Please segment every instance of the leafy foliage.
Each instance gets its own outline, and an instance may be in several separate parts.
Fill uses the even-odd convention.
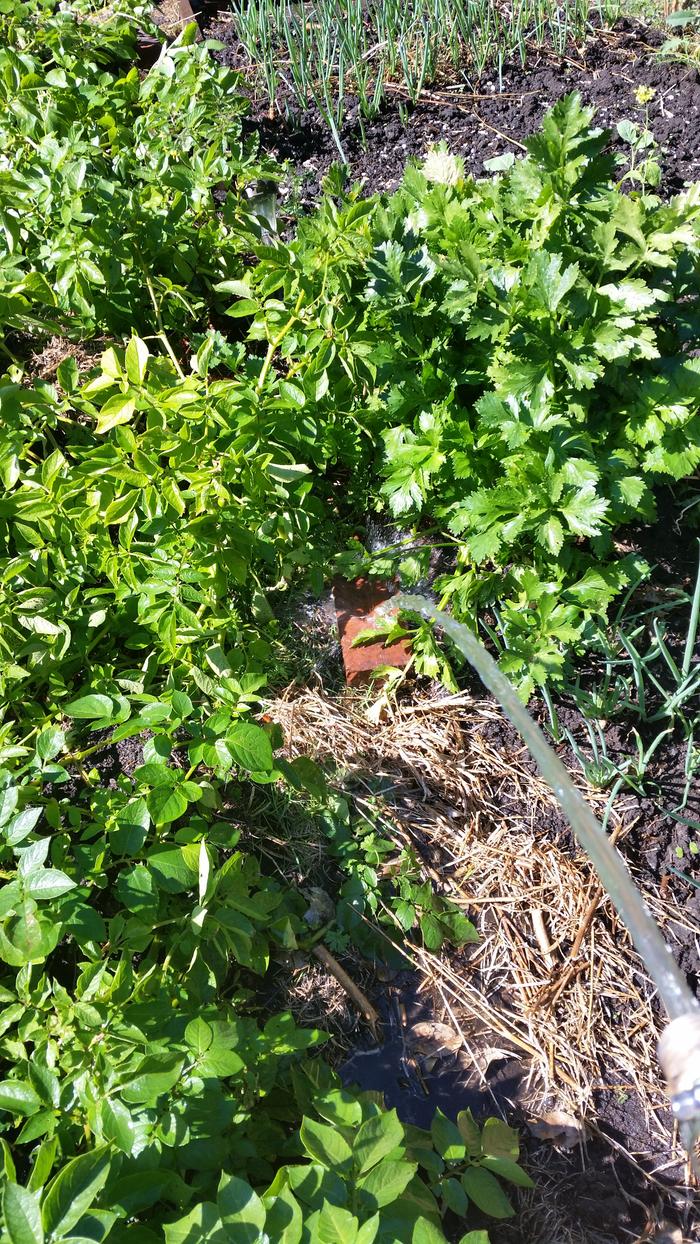
[[[130,67],[138,5],[98,24],[92,3],[61,7],[44,0],[2,14],[0,221],[0,304],[9,366],[0,381],[0,833],[4,884],[0,890],[0,1165],[4,1244],[62,1240],[149,1244],[441,1241],[444,1213],[511,1214],[503,1182],[527,1187],[514,1134],[499,1122],[437,1116],[430,1134],[405,1126],[370,1095],[345,1090],[316,1054],[325,1034],[298,1028],[289,1013],[260,1018],[258,989],[272,959],[309,949],[318,936],[304,897],[247,850],[235,792],[283,785],[317,800],[345,882],[326,930],[337,948],[362,941],[369,916],[437,947],[474,938],[468,920],[419,881],[413,858],[390,856],[387,838],[330,792],[312,762],[283,760],[278,730],[250,718],[274,664],[275,599],[295,582],[320,589],[339,546],[349,545],[336,564],[350,572],[368,560],[350,531],[371,502],[432,529],[455,556],[440,588],[459,616],[484,619],[524,692],[561,672],[566,647],[585,641],[588,625],[643,568],[615,555],[614,528],[652,513],[655,480],[683,478],[699,463],[696,361],[685,349],[696,332],[698,191],[665,205],[647,194],[627,198],[612,184],[603,141],[575,98],[558,105],[523,161],[489,182],[466,182],[458,160],[441,151],[387,203],[343,193],[333,173],[321,209],[284,242],[254,182],[277,174],[242,136],[237,82],[185,33],[144,76]],[[91,345],[92,367],[66,348],[53,382],[24,372],[27,337],[57,331]],[[416,667],[433,675],[446,672],[431,635],[417,634]],[[402,553],[404,576],[420,578],[430,549]]]
[[[330,931],[327,940],[334,948],[345,949],[351,942],[370,956],[378,953],[385,959],[398,935],[398,963],[406,963],[400,952],[401,942],[406,935],[415,936],[428,950],[437,951],[447,942],[459,946],[478,940],[477,930],[456,905],[436,894],[431,884],[423,881],[414,852],[405,847],[397,856],[395,843],[388,834],[382,835],[368,814],[354,816],[347,799],[336,795],[326,800],[321,816],[332,854],[338,861],[347,879],[340,887],[336,916],[337,928]]]
[[[223,355],[239,376],[219,380],[211,371],[216,341],[210,334],[195,357],[191,374],[184,377],[166,356],[150,356],[144,340],[135,337],[123,352],[111,347],[103,354],[99,373],[82,386],[70,359],[58,370],[70,397],[45,384],[29,390],[8,377],[0,389],[3,417],[0,464],[7,490],[0,508],[0,540],[5,558],[0,597],[3,686],[21,686],[27,713],[37,695],[47,707],[61,705],[84,676],[85,654],[96,654],[102,694],[145,689],[161,680],[167,666],[175,676],[191,675],[200,691],[232,703],[249,698],[261,686],[260,669],[270,649],[254,623],[271,617],[263,592],[288,581],[324,550],[325,485],[313,491],[309,463],[295,461],[299,440],[310,433],[297,419],[306,391],[278,380],[272,371],[261,384],[260,361],[232,346]],[[317,444],[310,454],[322,467],[325,448]]]
[[[0,150],[4,165],[0,178],[0,227],[5,242],[0,271],[0,327],[23,329],[59,328],[74,337],[99,330],[125,334],[205,326],[213,284],[242,270],[241,256],[261,234],[262,225],[242,190],[271,168],[256,162],[254,141],[242,137],[240,119],[246,106],[235,89],[236,75],[215,65],[206,47],[193,44],[194,27],[189,28],[144,78],[133,64],[113,65],[134,55],[135,24],[121,17],[106,23],[95,16],[45,4],[31,20],[18,24],[17,16],[0,16]],[[230,187],[218,209],[212,193],[219,186]]]
[[[455,567],[437,585],[458,616],[474,623],[479,609],[492,608],[492,636],[502,649],[501,667],[518,680],[524,694],[562,674],[563,650],[583,643],[615,594],[639,578],[645,568],[636,557],[620,556],[613,533],[627,522],[654,518],[654,484],[690,476],[700,462],[699,363],[688,348],[697,335],[699,188],[692,187],[666,204],[652,195],[626,196],[612,181],[605,133],[591,129],[591,114],[575,95],[559,102],[529,144],[529,155],[495,178],[476,183],[462,176],[454,160],[444,172],[409,168],[402,189],[375,212],[369,275],[356,294],[367,303],[361,333],[374,344],[370,356],[378,370],[370,407],[384,445],[384,477],[380,493],[393,516],[435,523],[452,543]],[[361,564],[348,555],[346,568]]]
[[[497,1218],[513,1212],[497,1178],[526,1185],[527,1175],[516,1166],[518,1136],[507,1128],[508,1162],[493,1143],[493,1120],[482,1135],[471,1120],[464,1139],[454,1143],[447,1118],[429,1134],[404,1126],[371,1096],[348,1093],[320,1061],[298,1062],[325,1034],[296,1027],[289,1014],[274,1015],[262,1027],[245,1012],[245,975],[264,975],[271,953],[302,948],[309,937],[301,894],[262,874],[254,858],[238,847],[240,832],[227,813],[221,779],[279,781],[270,735],[256,724],[196,709],[186,692],[172,690],[159,700],[144,695],[117,703],[98,691],[67,704],[68,728],[46,727],[0,771],[0,829],[5,867],[13,864],[12,880],[0,890],[0,959],[5,965],[0,1053],[6,1077],[0,1083],[0,1144],[4,1165],[3,1213],[8,1241],[29,1239],[122,1239],[148,1240],[325,1241],[334,1224],[345,1240],[441,1239],[440,1208],[466,1212],[468,1199]],[[89,761],[148,729],[141,763],[109,788]],[[110,718],[119,721],[96,743],[91,741]]]
[[[297,579],[319,586],[343,517],[337,478],[372,456],[372,441],[355,408],[377,376],[344,298],[359,256],[370,253],[370,205],[353,198],[309,223],[307,257],[260,240],[274,221],[247,196],[247,184],[272,171],[241,136],[237,82],[185,33],[145,76],[129,66],[141,5],[125,5],[107,20],[89,3],[61,7],[43,0],[2,13],[0,224],[0,303],[9,367],[0,380],[0,850],[4,880],[0,892],[0,1173],[3,1244],[252,1242],[443,1240],[442,1213],[455,1205],[454,1182],[482,1209],[489,1193],[464,1190],[493,1158],[486,1131],[475,1149],[442,1155],[440,1137],[406,1128],[373,1097],[344,1090],[316,1053],[326,1034],[298,1027],[288,1012],[260,1018],[260,985],[272,959],[308,949],[317,938],[304,897],[247,851],[232,792],[281,784],[332,803],[313,763],[281,758],[279,730],[250,719],[273,660],[274,615],[268,598]],[[466,940],[468,921],[417,883],[407,860],[388,895],[426,938]],[[54,384],[23,371],[29,341],[58,330],[90,345],[91,366],[65,341]],[[232,318],[254,317],[248,349],[211,326],[233,296]],[[368,842],[347,860],[350,880],[374,858]],[[253,245],[261,258],[255,282],[245,268]],[[506,1196],[496,1180],[490,1210],[502,1212]],[[328,932],[348,936],[337,913]],[[497,1176],[518,1182],[510,1166]]]

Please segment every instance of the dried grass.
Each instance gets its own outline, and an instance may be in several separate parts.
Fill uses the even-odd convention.
[[[684,1158],[670,1130],[655,1052],[657,1032],[653,987],[610,903],[600,891],[593,868],[566,833],[553,794],[534,771],[528,753],[492,703],[463,694],[394,705],[379,723],[367,716],[368,698],[347,692],[336,698],[315,690],[292,688],[265,709],[282,726],[290,756],[306,754],[335,767],[337,777],[401,844],[410,843],[419,853],[426,873],[467,912],[480,931],[480,942],[469,953],[436,955],[416,949],[413,960],[442,1004],[440,1016],[458,1032],[483,1082],[485,1046],[505,1045],[521,1057],[527,1086],[520,1101],[535,1118],[555,1109],[592,1124],[596,1113],[594,1094],[635,1095],[642,1107],[644,1122],[629,1160],[646,1168],[647,1177],[653,1153],[659,1176],[670,1168],[684,1169]],[[646,902],[673,945],[673,929],[688,920],[671,898],[647,891]],[[620,839],[632,828],[629,811],[618,804],[608,825]],[[586,790],[600,816],[605,796]]]
[[[59,336],[52,336],[41,344],[41,348],[33,352],[27,361],[26,368],[28,375],[33,379],[37,378],[55,382],[57,369],[61,363],[71,358],[75,360],[79,374],[83,376],[98,364],[100,357],[107,345],[106,340],[98,338],[93,341],[77,343]]]
[[[342,1061],[360,1032],[362,1021],[346,992],[334,977],[317,962],[300,957],[299,964],[282,965],[282,970],[275,974],[275,994],[267,1000],[271,1012],[290,1010],[299,1026],[319,1029],[329,1034],[333,1041],[331,1062]]]

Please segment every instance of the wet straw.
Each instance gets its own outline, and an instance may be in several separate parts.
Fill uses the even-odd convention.
[[[392,598],[385,608],[418,614],[427,620],[436,622],[475,670],[486,687],[492,692],[528,747],[543,777],[552,788],[582,848],[586,851],[656,985],[671,1022],[662,1035],[659,1045],[659,1056],[667,1080],[674,1113],[681,1126],[684,1142],[690,1153],[700,1132],[700,1008],[659,929],[649,913],[621,858],[540,729],[519,699],[513,687],[481,643],[468,628],[434,606],[425,597],[402,594]]]

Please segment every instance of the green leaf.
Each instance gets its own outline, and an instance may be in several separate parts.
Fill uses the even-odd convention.
[[[41,1108],[41,1102],[35,1090],[26,1081],[10,1080],[0,1081],[0,1110],[16,1115],[31,1116]]]
[[[62,926],[56,918],[44,917],[40,915],[35,901],[30,898],[14,903],[14,917],[0,928],[0,957],[13,966],[23,966],[29,963],[37,963],[45,960],[57,944],[62,932]],[[7,885],[0,893],[0,897],[13,887]]]
[[[290,406],[301,408],[305,405],[306,401],[304,390],[297,385],[282,379],[279,383],[279,390],[280,394]]]
[[[360,1176],[365,1173],[399,1147],[404,1140],[404,1128],[398,1118],[397,1111],[394,1109],[370,1118],[364,1122],[358,1131],[353,1144],[353,1160]]]
[[[75,358],[71,356],[62,360],[58,365],[56,372],[58,382],[65,393],[71,394],[77,389],[79,382],[79,371]]]
[[[246,1181],[233,1175],[223,1174],[220,1180],[217,1195],[217,1205],[222,1222],[229,1230],[229,1238],[237,1244],[257,1244],[265,1224],[266,1212],[262,1201]]]
[[[135,509],[141,495],[138,490],[134,489],[122,495],[115,498],[107,507],[104,514],[104,520],[107,525],[118,525],[125,522]]]
[[[417,1164],[386,1159],[358,1181],[357,1187],[372,1210],[380,1209],[399,1198],[417,1171]]]
[[[359,1228],[355,1240],[355,1244],[374,1244],[381,1226],[381,1215],[378,1213],[367,1219]]]
[[[149,353],[149,349],[145,342],[138,337],[134,337],[126,347],[125,356],[125,370],[130,383],[137,385],[142,384],[146,375]]]
[[[461,1183],[455,1178],[449,1178],[442,1181],[440,1185],[440,1192],[444,1201],[446,1206],[460,1217],[465,1217],[467,1212],[468,1204],[468,1198]]]
[[[559,554],[564,542],[564,534],[561,522],[555,515],[550,515],[546,521],[540,527],[538,533],[538,541],[542,544],[555,556]]]
[[[106,401],[98,416],[95,430],[97,434],[102,435],[122,424],[130,422],[133,416],[136,406],[135,400],[127,394],[117,394]]]
[[[172,705],[176,714],[183,719],[187,719],[192,715],[194,708],[192,701],[187,693],[177,690],[172,693]]]
[[[181,493],[174,480],[169,477],[165,477],[162,481],[161,489],[163,497],[167,504],[181,517],[185,512],[186,506]]]
[[[129,1112],[122,1102],[117,1099],[102,1099],[99,1109],[104,1139],[112,1143],[122,1152],[128,1155],[132,1153],[137,1134],[137,1129]]]
[[[42,814],[42,809],[38,807],[28,807],[14,817],[6,826],[4,832],[9,844],[15,846],[23,842],[34,829]]]
[[[267,473],[274,479],[279,482],[286,483],[293,483],[307,476],[311,473],[311,469],[305,464],[288,463],[281,464],[271,463],[267,465]]]
[[[632,144],[636,142],[639,132],[637,127],[634,123],[627,119],[623,119],[617,122],[616,127],[618,135],[626,142]]]
[[[242,1058],[218,1038],[206,1052],[198,1056],[196,1067],[196,1073],[204,1078],[211,1077],[222,1079],[238,1075],[243,1069],[245,1065]]]
[[[188,805],[188,800],[179,788],[166,783],[156,787],[147,795],[146,804],[155,825],[158,827],[169,824],[178,819],[186,812]]]
[[[465,1171],[461,1178],[464,1189],[468,1196],[475,1204],[483,1212],[494,1218],[501,1219],[512,1217],[514,1213],[513,1207],[498,1181],[488,1170],[478,1166],[472,1166]]]
[[[442,1111],[438,1108],[435,1113],[431,1126],[431,1135],[436,1149],[446,1161],[454,1161],[462,1159],[466,1156],[466,1146],[458,1126],[446,1117]]]
[[[172,1223],[166,1223],[163,1227],[166,1244],[233,1244],[236,1239],[223,1225],[216,1205],[206,1201],[197,1205],[185,1216]],[[242,1235],[241,1239],[247,1242],[248,1237]]]
[[[347,1142],[334,1128],[305,1117],[300,1128],[300,1138],[305,1149],[310,1156],[332,1170],[348,1170],[352,1160],[352,1152]]]
[[[43,868],[28,875],[25,879],[25,890],[30,897],[40,901],[58,897],[75,888],[77,883],[69,878],[66,874],[59,870],[51,868]]]
[[[38,1057],[34,1057],[29,1066],[29,1078],[44,1104],[57,1109],[60,1102],[60,1086],[58,1078],[51,1069]]]
[[[198,850],[196,846],[193,853],[189,848],[167,846],[163,843],[149,852],[146,862],[147,866],[154,876],[158,887],[170,893],[180,893],[195,888],[198,883]]]
[[[105,278],[100,268],[88,258],[82,255],[79,262],[81,270],[90,282],[99,286],[106,284]]]
[[[420,917],[419,924],[421,932],[426,948],[430,950],[436,951],[440,949],[444,939],[443,930],[440,922],[431,912],[426,912]]]
[[[48,727],[40,732],[37,738],[35,746],[37,755],[41,761],[46,761],[54,759],[65,747],[65,733],[58,727]]]
[[[0,826],[5,825],[11,818],[17,806],[19,794],[17,786],[12,785],[0,790]]]
[[[457,1126],[461,1137],[465,1144],[468,1156],[473,1157],[479,1156],[482,1150],[481,1141],[481,1131],[472,1114],[471,1110],[467,1109],[458,1113],[457,1120]]]
[[[28,1187],[30,1191],[37,1191],[43,1188],[52,1170],[58,1146],[58,1138],[54,1136],[43,1141],[36,1151],[34,1158],[31,1174],[28,1181]]]
[[[314,1225],[313,1238],[314,1244],[337,1244],[341,1241],[345,1244],[355,1244],[358,1226],[358,1219],[345,1208],[326,1202],[323,1206]]]
[[[254,316],[257,312],[259,308],[259,304],[255,300],[243,298],[226,310],[225,314],[230,317],[237,318],[248,316]]]
[[[517,1160],[519,1152],[519,1139],[518,1132],[505,1123],[502,1119],[493,1117],[486,1120],[482,1132],[482,1146],[483,1152],[491,1157],[504,1157]]]
[[[200,1017],[198,1017],[187,1025],[185,1032],[185,1041],[195,1054],[202,1055],[211,1047],[214,1037],[213,1031],[210,1025]]]
[[[498,156],[483,161],[483,168],[490,172],[500,172],[509,170],[513,165],[515,161],[515,155],[511,152],[506,152]]]
[[[2,1195],[2,1205],[6,1232],[9,1238],[9,1244],[43,1244],[44,1237],[39,1200],[35,1193],[14,1183],[6,1182]]]
[[[533,288],[549,311],[554,312],[562,300],[575,284],[579,276],[579,264],[572,264],[562,271],[562,256],[541,250],[534,253],[530,266],[530,274],[534,279]]]
[[[481,1166],[487,1169],[506,1181],[523,1188],[531,1188],[535,1186],[530,1176],[513,1159],[503,1156],[496,1157],[486,1156],[481,1159]]]
[[[162,1169],[143,1170],[119,1179],[114,1183],[110,1183],[109,1190],[110,1205],[123,1217],[130,1218],[151,1208],[161,1200],[172,1199],[179,1201],[179,1193],[173,1198],[170,1194],[170,1190],[176,1179],[173,1172]]]
[[[66,1236],[93,1204],[98,1194],[105,1184],[110,1171],[111,1157],[108,1147],[100,1147],[72,1159],[62,1168],[48,1186],[42,1205],[42,1221],[46,1234],[54,1239],[60,1239]]]
[[[264,1197],[265,1215],[265,1230],[266,1234],[274,1244],[300,1244],[303,1228],[303,1218],[300,1205],[289,1188],[284,1186],[276,1195]]]
[[[420,1218],[415,1225],[411,1237],[411,1244],[447,1244],[447,1239],[440,1227],[430,1220],[425,1218]]]
[[[595,536],[600,530],[603,519],[609,507],[609,501],[605,498],[596,496],[595,486],[592,484],[578,490],[561,510],[561,514],[566,520],[571,531],[580,536]]]
[[[235,279],[227,279],[216,283],[214,287],[217,291],[230,293],[241,298],[249,298],[251,294],[251,289],[249,283],[243,280]]]
[[[353,1094],[344,1089],[334,1089],[327,1093],[314,1096],[313,1102],[315,1110],[326,1121],[339,1127],[357,1128],[362,1122],[362,1105]],[[355,1154],[353,1150],[353,1156],[356,1161]]]
[[[63,710],[66,716],[73,718],[92,720],[112,717],[116,711],[116,704],[107,696],[97,693],[92,693],[73,701],[66,705]]]
[[[183,1071],[184,1059],[176,1053],[147,1057],[143,1060],[137,1071],[121,1089],[121,1095],[124,1101],[152,1106],[165,1094],[169,1092],[180,1079]]]
[[[303,1205],[310,1209],[320,1209],[325,1201],[340,1205],[348,1201],[348,1186],[337,1172],[322,1165],[313,1164],[282,1167],[282,1173],[289,1186]],[[280,1174],[280,1171],[269,1191],[276,1191],[275,1185]]]
[[[273,767],[273,753],[269,737],[261,727],[252,723],[239,723],[226,735],[226,743],[238,765],[249,772],[270,772]]]

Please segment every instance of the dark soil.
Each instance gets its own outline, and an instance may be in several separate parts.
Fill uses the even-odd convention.
[[[444,1009],[425,987],[425,980],[412,971],[397,973],[373,998],[382,1018],[382,1044],[367,1044],[367,1035],[359,1034],[355,1050],[339,1069],[345,1084],[382,1092],[388,1108],[395,1108],[403,1121],[428,1129],[437,1108],[454,1120],[458,1112],[469,1108],[480,1122],[497,1113],[520,1131],[522,1163],[535,1179],[535,1188],[529,1197],[512,1196],[519,1210],[513,1221],[495,1223],[470,1209],[469,1228],[488,1230],[491,1244],[561,1244],[572,1240],[595,1244],[612,1244],[641,1235],[645,1222],[669,1217],[671,1207],[642,1173],[659,1166],[666,1155],[664,1150],[654,1155],[648,1117],[636,1093],[605,1093],[598,1102],[598,1119],[583,1148],[560,1149],[538,1139],[528,1131],[527,1068],[514,1048],[489,1064],[482,1078],[475,1071],[473,1060],[462,1047],[440,1046],[444,1033],[451,1031],[435,1019]],[[468,1024],[470,1055],[479,1054],[492,1042],[494,1035],[465,1015],[462,1020]],[[444,1226],[450,1238],[460,1239],[465,1224],[447,1218]],[[647,1155],[638,1167],[627,1158],[628,1152]],[[681,1178],[681,1171],[667,1171],[668,1186]],[[556,1237],[550,1234],[551,1223],[556,1223]],[[433,1027],[435,1037],[425,1033]]]
[[[700,78],[695,68],[663,60],[657,53],[665,35],[624,19],[613,30],[593,33],[584,46],[573,48],[566,59],[545,51],[532,50],[525,69],[520,64],[506,65],[500,81],[495,74],[470,83],[466,72],[436,86],[402,121],[399,90],[374,121],[366,122],[364,144],[353,103],[340,136],[353,179],[362,181],[366,193],[393,189],[399,184],[407,158],[424,156],[430,146],[444,139],[452,151],[464,158],[469,173],[484,177],[484,161],[509,151],[517,155],[527,137],[537,130],[546,111],[562,96],[575,90],[597,110],[596,123],[613,130],[619,119],[644,120],[644,109],[635,101],[634,92],[641,85],[653,87],[655,94],[649,106],[649,124],[660,146],[663,177],[661,192],[670,195],[700,177],[700,152],[697,141],[700,124]],[[318,197],[322,175],[340,158],[326,124],[314,111],[290,121],[281,115],[269,121],[266,99],[253,99],[253,117],[265,150],[290,163],[301,178],[301,203],[310,204]],[[226,45],[217,55],[227,64],[245,70],[250,81],[250,65],[235,38],[231,21],[212,21],[207,32]],[[292,102],[281,97],[280,108]]]

